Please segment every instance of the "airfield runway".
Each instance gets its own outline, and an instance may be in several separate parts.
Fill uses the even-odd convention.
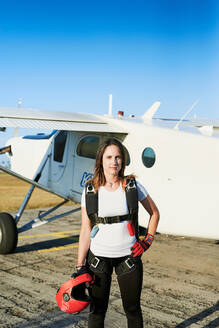
[[[87,327],[87,321],[88,311],[77,315],[62,313],[57,307],[55,297],[58,286],[70,278],[75,266],[78,243],[78,237],[80,225],[80,212],[24,233],[20,235],[17,249],[15,253],[6,256],[0,255],[0,328],[30,328],[35,327],[54,328]],[[158,327],[176,328],[191,327],[219,327],[219,241],[179,237],[158,234],[150,250],[143,255],[144,271],[144,278],[142,296],[142,307],[145,327],[159,328]],[[116,279],[114,275],[112,286],[109,308],[106,319],[106,328],[126,328],[126,321],[122,306]],[[37,215],[38,211],[34,210],[28,210],[22,215],[21,224]]]

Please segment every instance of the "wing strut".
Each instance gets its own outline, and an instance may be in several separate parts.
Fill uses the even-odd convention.
[[[29,200],[36,185],[32,184],[22,203],[16,215],[15,220],[16,224],[18,223],[25,208]],[[41,176],[43,170],[47,162],[47,161],[51,155],[49,153],[45,158],[42,164],[40,169],[36,174],[34,180],[34,182],[38,182]]]
[[[54,194],[60,197],[65,199],[72,200],[71,198],[66,196],[67,195],[61,195],[63,194],[53,191],[53,190],[46,187],[33,180],[27,178],[7,168],[0,165],[0,170],[1,170],[26,182],[32,185],[33,185],[38,188]]]
[[[64,213],[43,220],[44,217],[53,212],[67,202],[67,200],[65,200],[63,201],[54,207],[46,211],[41,214],[39,213],[38,217],[32,220],[18,229],[18,233],[24,232],[37,227],[55,220],[60,218],[71,214],[81,210],[80,206]]]

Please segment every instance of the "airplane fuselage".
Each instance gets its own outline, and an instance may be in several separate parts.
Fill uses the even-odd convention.
[[[125,127],[124,133],[120,133],[76,131],[57,131],[47,139],[24,139],[20,137],[9,140],[8,144],[12,145],[11,169],[27,178],[34,179],[43,162],[45,164],[39,182],[44,186],[76,202],[80,202],[81,195],[85,183],[92,175],[95,162],[96,149],[105,137],[114,136],[122,141],[129,154],[130,162],[126,169],[126,174],[135,174],[137,179],[143,184],[159,208],[161,215],[158,231],[163,233],[211,238],[219,238],[219,225],[218,212],[219,196],[218,192],[219,178],[218,164],[219,160],[219,142],[217,138],[204,136],[195,129],[174,130],[152,122],[145,124],[136,119],[124,119],[105,117],[108,123],[121,128]],[[147,226],[149,217],[140,205],[139,221],[140,225]]]

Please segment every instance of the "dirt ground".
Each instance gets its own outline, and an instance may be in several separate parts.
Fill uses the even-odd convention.
[[[20,234],[18,245],[15,253],[6,256],[0,255],[0,327],[5,328],[15,327],[20,328],[40,327],[51,328],[87,327],[88,309],[78,315],[72,315],[61,312],[57,307],[55,297],[58,287],[64,282],[69,279],[74,269],[76,258],[78,242],[78,236],[80,225],[80,212],[75,214]],[[144,327],[174,327],[178,328],[189,327],[219,327],[219,241],[158,234],[151,248],[143,255],[144,271],[144,278],[142,294],[142,308],[144,320]],[[106,328],[126,328],[126,321],[122,306],[115,274],[112,284],[109,308],[106,319]],[[39,211],[33,210],[27,210],[23,215],[20,225],[35,217]],[[66,212],[71,208],[66,207]]]

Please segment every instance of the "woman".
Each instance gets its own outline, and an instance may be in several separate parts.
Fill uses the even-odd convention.
[[[104,327],[104,320],[108,305],[111,281],[111,277],[114,267],[116,272],[124,310],[125,311],[129,328],[134,328],[143,327],[143,322],[140,304],[140,298],[142,286],[142,265],[141,256],[143,252],[149,248],[153,240],[157,227],[159,219],[159,212],[155,204],[143,186],[132,177],[134,176],[125,177],[124,172],[126,163],[125,152],[121,143],[113,138],[109,138],[100,147],[97,154],[94,176],[83,192],[81,206],[82,218],[82,222],[79,241],[78,258],[76,267],[78,274],[84,273],[88,267],[95,275],[95,283],[91,290],[92,302],[91,312],[89,315],[88,328],[100,328]],[[150,216],[147,236],[142,240],[138,239],[137,228],[137,210],[136,203],[139,200]],[[137,194],[137,201],[134,199]]]

